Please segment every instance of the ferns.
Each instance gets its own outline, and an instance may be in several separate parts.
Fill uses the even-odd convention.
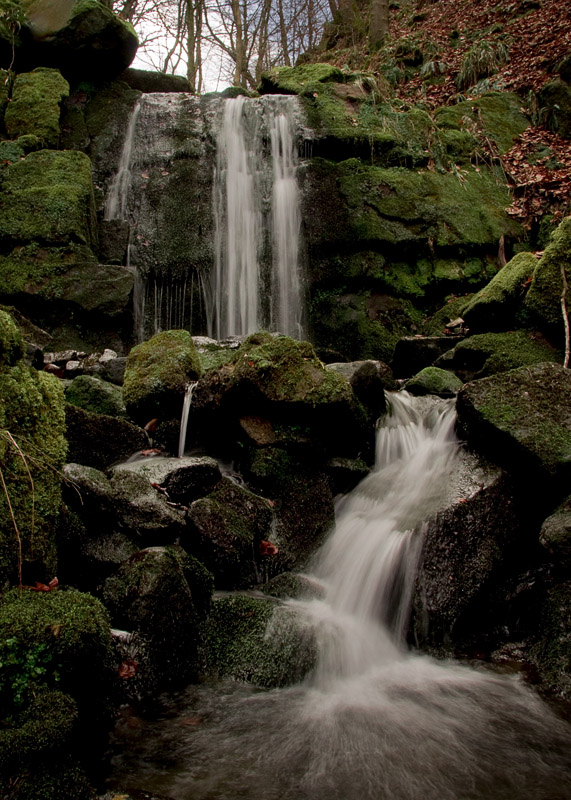
[[[500,67],[509,61],[509,48],[503,41],[495,41],[482,40],[475,43],[467,53],[456,79],[457,88],[461,91],[476,84],[480,79],[487,78],[495,73]]]

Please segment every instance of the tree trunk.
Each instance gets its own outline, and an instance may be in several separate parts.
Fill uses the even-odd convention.
[[[389,0],[371,0],[371,12],[369,32],[369,48],[373,51],[381,48],[388,34],[389,22]]]

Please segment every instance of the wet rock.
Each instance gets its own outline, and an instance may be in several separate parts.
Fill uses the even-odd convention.
[[[532,648],[531,654],[534,662],[538,668],[542,681],[551,693],[567,700],[571,699],[571,582],[567,581],[551,588],[541,608],[540,617],[539,636]]]
[[[99,256],[102,262],[106,264],[121,265],[125,264],[130,232],[130,227],[128,221],[124,220],[115,219],[113,220],[101,220],[99,228]]]
[[[297,622],[294,610],[279,605],[274,599],[232,594],[214,598],[212,609],[207,621],[203,649],[203,666],[206,674],[218,677],[229,677],[267,687],[294,684],[302,680],[315,662],[315,648],[310,634]]]
[[[386,403],[384,393],[385,389],[390,390],[397,388],[389,366],[380,361],[363,361],[340,363],[332,363],[327,365],[327,369],[332,370],[344,376],[349,382],[356,396],[366,410],[370,418],[377,419],[386,409]]]
[[[270,535],[272,515],[268,502],[225,477],[211,494],[192,503],[188,512],[188,530],[181,542],[185,548],[203,562],[214,575],[217,587],[232,588],[248,586],[259,582],[260,542],[271,539]]]
[[[103,470],[130,457],[134,453],[149,446],[147,437],[143,430],[123,419],[102,414],[97,414],[66,403],[66,418],[68,449],[68,460]]]
[[[152,457],[121,464],[113,469],[112,474],[117,474],[125,472],[138,474],[151,483],[159,484],[166,492],[169,499],[173,502],[188,506],[195,500],[211,492],[222,478],[218,464],[215,459],[205,456],[201,457],[167,458],[159,457]]]
[[[426,367],[414,376],[403,384],[403,388],[412,394],[416,395],[433,394],[444,398],[455,396],[462,387],[462,382],[453,372],[435,367]]]
[[[406,378],[414,375],[424,368],[433,365],[436,360],[460,341],[463,337],[445,336],[432,336],[426,337],[417,336],[400,339],[396,345],[393,362],[393,371],[396,378]]]
[[[334,458],[325,463],[325,469],[333,495],[345,494],[351,491],[362,479],[366,477],[370,470],[369,466],[362,459],[354,459]]]
[[[199,626],[209,605],[212,588],[212,576],[193,558],[177,547],[150,547],[135,554],[119,568],[116,574],[108,578],[103,589],[103,598],[115,626],[138,634],[146,644],[147,658],[135,667],[140,685],[146,694],[161,688],[180,685],[189,679],[196,669],[196,656],[199,637]]]
[[[571,390],[571,372],[556,364],[538,364],[506,372],[465,385],[458,395],[457,403],[459,432],[475,450],[495,460],[532,488],[541,504],[559,499],[568,487],[571,476],[571,419],[569,415],[569,398]]]
[[[468,453],[464,453],[450,489],[449,504],[426,523],[413,600],[412,630],[416,644],[440,647],[460,642],[484,628],[489,632],[499,621],[489,617],[490,595],[505,580],[505,569],[512,559],[515,543],[521,551],[525,545],[526,515],[512,482],[505,472]]]

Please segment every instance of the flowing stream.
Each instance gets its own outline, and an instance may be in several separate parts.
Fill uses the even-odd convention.
[[[415,573],[422,546],[423,520],[443,505],[459,447],[453,432],[454,412],[450,402],[435,403],[401,393],[391,399],[391,410],[378,434],[375,470],[348,496],[339,511],[335,529],[312,564],[311,584],[320,588],[317,598],[287,602],[287,608],[296,610],[301,630],[315,639],[316,666],[301,684],[283,689],[266,690],[227,681],[194,686],[166,701],[160,715],[146,718],[126,714],[116,731],[111,786],[155,792],[176,800],[420,800],[567,800],[571,795],[570,727],[515,678],[410,653],[403,643]]]

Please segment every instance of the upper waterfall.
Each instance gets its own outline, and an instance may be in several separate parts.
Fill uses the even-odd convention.
[[[254,99],[241,97],[229,100],[213,96],[200,98],[182,94],[144,94],[132,112],[117,173],[108,189],[105,206],[105,220],[120,219],[130,222],[128,264],[136,269],[135,324],[139,340],[172,326],[219,338],[247,334],[263,327],[303,339],[305,331],[301,221],[297,180],[298,152],[307,133],[303,126],[299,101],[296,97],[268,96]]]

